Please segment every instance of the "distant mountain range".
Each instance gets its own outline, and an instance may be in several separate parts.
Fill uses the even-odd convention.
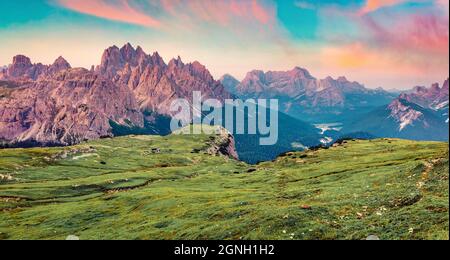
[[[259,135],[235,135],[236,147],[242,160],[253,163],[273,159],[281,153],[291,150],[299,150],[322,144],[327,145],[342,137],[370,138],[375,137],[396,137],[420,140],[448,140],[448,79],[441,88],[436,84],[430,88],[418,87],[411,91],[400,95],[379,89],[371,90],[356,82],[349,81],[345,77],[316,79],[307,70],[297,67],[290,71],[280,72],[251,71],[241,83],[228,74],[216,81],[204,66],[198,62],[184,64],[180,57],[171,60],[166,64],[158,53],[146,54],[143,49],[126,44],[121,48],[114,46],[106,49],[103,54],[101,64],[90,69],[74,68],[61,56],[52,65],[33,64],[29,58],[22,55],[15,56],[10,66],[0,69],[0,146],[8,147],[69,145],[92,139],[131,134],[154,134],[165,135],[170,133],[170,105],[173,100],[180,98],[191,100],[193,91],[201,91],[204,99],[211,98],[222,100],[233,98],[278,98],[280,103],[279,143],[273,146],[263,147],[258,144]]]
[[[305,69],[297,67],[290,71],[265,72],[256,70],[248,73],[244,80],[240,82],[230,75],[223,76],[221,80],[227,90],[240,97],[249,98],[275,98],[281,101],[281,110],[292,117],[313,123],[322,130],[322,143],[328,144],[342,137],[364,137],[368,138],[381,137],[393,137],[417,140],[433,140],[448,141],[448,121],[449,99],[448,80],[444,82],[441,89],[437,83],[428,88],[424,87],[416,87],[412,90],[402,93],[395,93],[386,91],[380,88],[375,90],[368,89],[357,82],[352,82],[343,77],[336,79],[329,77],[319,80],[314,77]]]
[[[281,104],[280,110],[295,118],[315,123],[320,123],[334,121],[342,122],[354,117],[356,114],[363,114],[377,107],[388,104],[397,96],[382,89],[371,90],[366,88],[357,82],[352,82],[343,77],[336,79],[329,77],[320,80],[315,78],[305,69],[297,67],[290,71],[270,71],[265,73],[257,70],[247,73],[245,78],[241,83],[229,75],[225,75],[221,80],[227,90],[240,97],[249,98],[275,98],[280,100]]]
[[[448,140],[449,136],[449,81],[446,80],[441,89],[438,84],[433,84],[430,88],[420,87],[416,87],[412,92],[402,94],[388,105],[379,108],[356,119],[345,127],[343,131],[351,132],[360,131],[367,132],[380,137],[389,137],[402,138],[416,140],[438,140],[436,141]]]

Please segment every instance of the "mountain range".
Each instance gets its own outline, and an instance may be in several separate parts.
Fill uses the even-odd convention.
[[[316,79],[305,69],[297,67],[290,71],[268,72],[252,71],[240,82],[228,74],[216,81],[204,65],[198,62],[184,63],[179,57],[166,63],[157,52],[148,55],[141,47],[134,48],[130,43],[120,48],[114,46],[107,48],[103,53],[100,65],[90,69],[74,68],[61,56],[52,65],[33,64],[28,57],[22,55],[14,56],[12,64],[0,70],[0,146],[8,147],[70,145],[93,139],[132,134],[154,134],[165,135],[170,133],[170,119],[173,115],[169,109],[172,101],[179,98],[191,100],[193,91],[201,91],[204,99],[215,98],[222,101],[231,98],[276,98],[280,100],[279,141],[275,146],[261,147],[258,142],[259,135],[235,135],[236,147],[241,160],[252,163],[273,159],[281,153],[291,150],[299,150],[322,144],[329,144],[343,136],[358,137],[397,137],[424,140],[448,140],[448,108],[448,79],[442,88],[435,84],[429,89],[421,87],[400,95],[379,89],[374,90],[366,88],[361,83],[349,81],[345,77]]]
[[[448,114],[449,106],[449,81],[448,79],[443,83],[442,88],[436,83],[429,88],[419,87],[414,88],[411,92],[402,94],[388,105],[379,108],[356,119],[345,127],[343,131],[355,132],[356,131],[368,132],[376,136],[385,137],[402,138],[416,140],[425,140],[448,141],[449,135],[449,120]]]
[[[214,80],[209,71],[198,62],[184,64],[179,56],[166,64],[158,53],[147,54],[139,47],[133,48],[129,43],[121,48],[114,46],[105,50],[100,65],[89,70],[81,68],[72,68],[61,56],[52,65],[32,64],[29,58],[21,55],[14,57],[11,65],[0,74],[0,140],[3,147],[14,147],[72,145],[88,140],[130,134],[156,134],[165,135],[170,133],[170,105],[173,100],[180,98],[191,100],[193,91],[201,91],[204,99],[211,98],[222,100],[231,98],[232,94],[226,91],[220,81]],[[291,144],[302,143],[301,147],[318,145],[320,137],[316,128],[309,124],[280,114],[280,124],[284,125],[280,131],[280,140],[276,145],[269,147],[259,147],[259,135],[236,135],[236,145],[242,160],[253,163],[274,158],[280,153],[293,149]],[[296,128],[287,127],[288,123]]]
[[[273,71],[265,72],[257,70],[249,72],[241,82],[229,75],[222,76],[222,84],[234,94],[241,97],[252,98],[275,98],[280,100],[281,106],[280,110],[295,118],[309,122],[318,123],[329,122],[333,120],[344,121],[350,117],[367,112],[379,106],[387,104],[395,98],[395,94],[379,89],[374,90],[366,88],[360,83],[347,80],[344,76],[336,79],[329,77],[322,79],[316,79],[305,69],[297,67],[290,71]]]
[[[388,92],[380,88],[375,90],[366,88],[361,83],[350,81],[343,76],[336,79],[329,77],[319,80],[314,77],[305,69],[297,67],[289,71],[273,71],[265,72],[256,70],[249,72],[241,82],[230,75],[224,75],[221,80],[225,88],[237,96],[248,98],[274,98],[280,101],[282,111],[292,117],[312,123],[322,130],[322,143],[328,144],[343,137],[371,138],[382,137],[402,138],[417,140],[429,140],[448,141],[448,125],[449,83],[447,79],[441,87],[437,82],[429,88],[423,87],[416,87],[410,91],[399,93]]]

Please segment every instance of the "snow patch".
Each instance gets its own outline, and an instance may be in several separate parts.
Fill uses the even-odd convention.
[[[343,127],[342,128],[342,123],[324,123],[322,124],[315,124],[314,126],[319,129],[321,130],[321,135],[325,134],[325,132],[330,131],[341,131]]]
[[[403,131],[407,126],[413,125],[415,121],[420,120],[418,119],[424,115],[419,111],[417,111],[410,107],[403,104],[398,100],[396,100],[388,107],[391,111],[390,117],[391,117],[396,120],[399,124],[399,132]]]
[[[331,137],[325,137],[321,139],[320,140],[321,143],[327,145],[325,144],[329,144],[334,141],[333,140]]]
[[[301,143],[297,142],[295,142],[291,144],[292,148],[299,149],[301,149],[305,150],[309,149],[309,148]]]

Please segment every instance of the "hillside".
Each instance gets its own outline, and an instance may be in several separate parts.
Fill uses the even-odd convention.
[[[394,139],[382,139],[367,141],[345,141],[340,145],[326,149],[286,154],[274,161],[251,166],[222,155],[214,156],[222,149],[210,149],[217,138],[206,135],[192,136],[131,136],[91,141],[72,147],[58,148],[0,149],[0,239],[63,239],[72,234],[84,239],[363,239],[372,234],[384,239],[448,239],[449,226],[448,143],[406,141]]]

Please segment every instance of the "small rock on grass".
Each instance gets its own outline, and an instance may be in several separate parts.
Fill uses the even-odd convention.
[[[303,205],[302,204],[301,209],[306,210],[310,210],[313,208],[309,205]]]
[[[80,240],[78,236],[72,235],[68,235],[70,236],[67,236],[66,240],[71,241],[76,241]]]
[[[377,236],[375,235],[374,235],[369,235],[366,239],[366,240],[371,241],[377,241],[381,239]]]

